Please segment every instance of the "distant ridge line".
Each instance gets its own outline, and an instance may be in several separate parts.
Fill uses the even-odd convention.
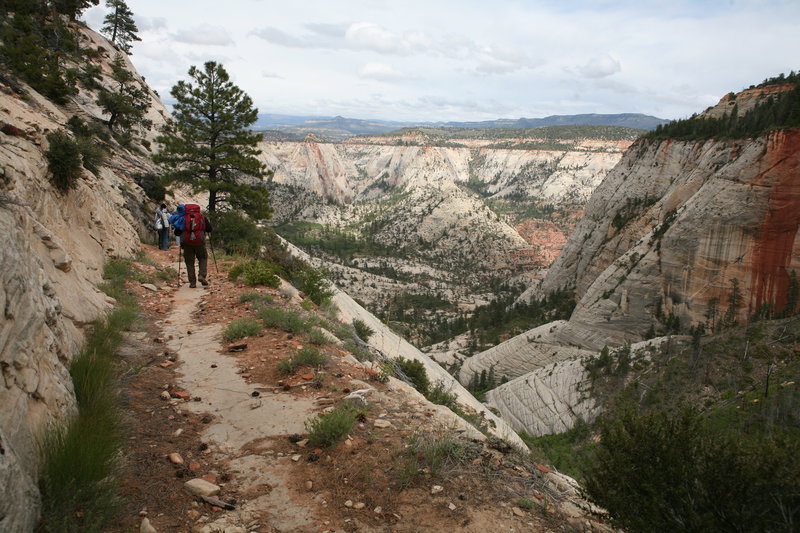
[[[653,130],[660,124],[667,124],[668,120],[648,115],[634,113],[608,114],[553,115],[542,118],[499,119],[486,121],[456,122],[402,122],[379,120],[352,119],[339,116],[334,117],[314,116],[295,116],[264,113],[260,115],[254,127],[260,130],[276,130],[284,133],[301,137],[310,133],[326,138],[335,139],[342,139],[354,136],[377,135],[401,129],[423,127],[428,128],[483,129],[505,128],[510,129],[529,129],[547,126],[615,126],[646,130]]]

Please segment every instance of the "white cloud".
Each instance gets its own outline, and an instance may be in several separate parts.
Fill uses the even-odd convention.
[[[578,68],[579,73],[586,78],[604,78],[620,72],[622,70],[620,61],[608,55],[603,55],[591,59],[584,65]]]
[[[403,49],[407,48],[406,44],[400,36],[383,28],[376,24],[368,22],[359,22],[351,25],[347,30],[345,34],[345,39],[352,47],[370,50],[384,54],[392,54],[405,53]]]
[[[235,44],[228,30],[221,26],[213,26],[205,24],[197,27],[179,30],[172,35],[174,41],[190,44],[200,45],[229,46]]]
[[[163,17],[149,17],[138,15],[134,15],[135,22],[140,32],[165,30],[167,27],[167,20]]]
[[[384,63],[376,62],[370,62],[363,66],[358,72],[359,76],[366,79],[374,79],[380,81],[395,81],[403,79],[405,75],[391,66]]]

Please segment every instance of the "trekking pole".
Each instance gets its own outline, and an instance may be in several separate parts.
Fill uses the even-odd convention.
[[[181,278],[180,274],[181,264],[181,247],[179,243],[178,248],[178,275],[177,279],[179,287],[181,284]]]
[[[213,260],[215,265],[215,268],[218,275],[219,271],[213,245],[213,240],[211,234],[211,233],[208,234],[209,238],[209,242]]]

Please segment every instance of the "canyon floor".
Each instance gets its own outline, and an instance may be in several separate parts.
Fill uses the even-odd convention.
[[[139,531],[145,518],[157,532],[327,532],[522,531],[606,531],[606,527],[596,519],[565,515],[558,505],[568,497],[547,482],[547,467],[522,454],[450,426],[438,413],[443,407],[431,404],[411,387],[393,378],[384,384],[374,379],[376,372],[331,341],[318,348],[329,360],[322,368],[301,367],[295,374],[281,375],[277,365],[309,343],[306,334],[267,328],[254,336],[230,343],[223,342],[221,332],[233,319],[255,316],[253,303],[240,303],[240,294],[258,292],[270,299],[270,306],[300,310],[299,297],[286,298],[276,289],[249,287],[227,281],[228,261],[220,261],[218,272],[210,259],[210,287],[194,289],[176,279],[155,287],[131,281],[128,288],[138,296],[143,317],[119,354],[125,371],[121,392],[128,419],[129,436],[124,449],[123,507],[117,531]],[[306,443],[307,421],[338,403],[352,391],[370,389],[358,422],[346,437],[333,446],[316,448]],[[176,266],[177,248],[164,251],[145,246],[147,258],[136,265],[146,276]],[[199,478],[207,481],[217,501],[201,499],[186,490],[185,482]],[[452,444],[441,464],[427,453],[443,442]]]

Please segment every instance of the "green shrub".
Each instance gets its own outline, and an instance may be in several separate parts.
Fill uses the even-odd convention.
[[[522,497],[517,500],[517,506],[522,509],[526,510],[530,510],[534,508],[534,502],[526,498]]]
[[[254,257],[258,256],[268,240],[265,229],[261,228],[251,219],[239,211],[226,211],[224,212],[217,212],[210,216],[214,229],[214,236],[219,247],[229,254],[236,254]]]
[[[291,310],[285,310],[269,307],[264,307],[258,311],[256,316],[262,321],[265,327],[276,327],[290,333],[295,332],[306,332],[310,331],[312,326],[311,321],[303,317],[295,311]]]
[[[402,357],[395,359],[395,362],[401,372],[411,381],[414,388],[424,395],[427,395],[430,387],[430,383],[428,379],[424,364],[420,361],[407,359]]]
[[[82,137],[77,139],[78,148],[81,154],[83,167],[94,174],[98,173],[99,169],[106,159],[107,155],[106,151],[92,139]]]
[[[597,453],[586,475],[586,488],[592,499],[607,510],[616,525],[629,531],[646,532],[679,531],[725,532],[730,531],[793,531],[800,517],[800,442],[794,428],[792,434],[750,435],[737,431],[724,432],[712,429],[695,409],[686,409],[676,414],[661,410],[640,414],[628,408],[602,424]]]
[[[327,342],[327,338],[324,332],[319,329],[312,329],[308,334],[309,343],[313,345],[319,346],[323,345]]]
[[[341,404],[331,411],[331,412],[319,415],[306,423],[306,428],[309,434],[308,437],[311,444],[317,446],[330,446],[334,444],[350,431],[359,415],[359,411],[350,405]]]
[[[225,329],[223,333],[223,339],[228,342],[239,339],[258,334],[261,330],[261,324],[255,320],[247,319],[238,319],[230,323]]]
[[[410,440],[408,453],[418,458],[422,458],[432,474],[437,476],[444,469],[453,467],[478,454],[480,446],[469,446],[467,442],[460,440],[454,433],[449,432],[441,434],[434,434],[430,433],[414,435]]]
[[[326,355],[313,348],[306,347],[296,352],[291,358],[283,360],[279,362],[278,369],[281,374],[288,374],[292,373],[298,368],[302,366],[319,367],[325,365],[328,360]]]
[[[359,319],[354,319],[352,323],[356,333],[363,341],[367,342],[371,336],[376,332],[363,321]]]
[[[54,427],[41,442],[42,465],[40,483],[42,498],[42,516],[41,531],[75,533],[82,532],[99,533],[107,530],[109,523],[116,515],[121,504],[118,492],[120,449],[122,441],[122,419],[116,385],[117,374],[113,357],[123,340],[124,333],[137,318],[136,302],[131,297],[117,300],[122,305],[105,318],[96,322],[83,348],[70,365],[70,371],[78,407],[78,414],[64,425]],[[133,272],[130,261],[111,261],[104,268],[105,285],[112,292],[120,292],[125,281]]]
[[[62,131],[56,131],[47,135],[49,146],[45,154],[52,177],[53,184],[60,192],[65,193],[75,187],[77,180],[82,176],[82,168],[81,151],[77,142],[69,135]]]
[[[269,262],[261,260],[254,260],[245,262],[237,263],[230,271],[228,276],[230,281],[234,281],[242,277],[245,284],[252,286],[256,286],[260,285],[274,288],[280,286],[280,280],[278,276],[283,271],[279,266]]]
[[[446,387],[442,380],[436,382],[434,386],[429,388],[429,389],[425,396],[430,402],[450,408],[457,405],[457,396],[454,392],[450,392]]]
[[[367,348],[357,343],[353,340],[348,340],[344,342],[344,348],[352,354],[357,360],[362,362],[372,360],[373,356]]]
[[[135,183],[141,187],[147,197],[155,202],[160,203],[164,201],[167,191],[165,186],[161,182],[160,177],[152,173],[145,173],[141,174],[138,174],[133,177]],[[217,229],[214,225],[214,233],[216,234]]]
[[[274,302],[272,296],[263,294],[254,291],[242,294],[239,298],[239,303],[245,303],[250,302],[263,303],[265,304]]]
[[[327,361],[327,356],[315,348],[306,347],[296,352],[293,357],[298,366],[310,366],[315,367],[324,365]]]
[[[311,301],[321,306],[329,302],[334,293],[331,288],[330,283],[326,278],[328,272],[323,269],[317,269],[307,265],[306,267],[296,271],[292,274],[292,279],[300,291],[306,294]]]

